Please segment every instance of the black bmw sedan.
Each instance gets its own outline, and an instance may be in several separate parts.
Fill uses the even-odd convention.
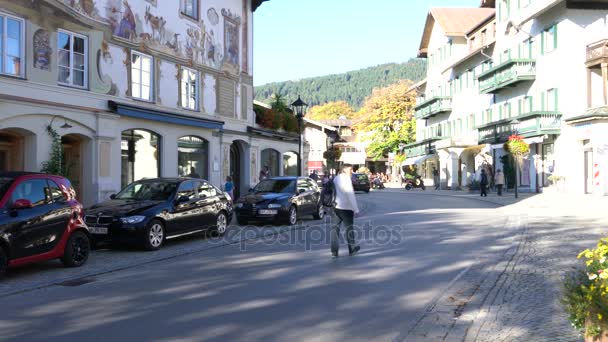
[[[137,181],[130,184],[118,194],[112,195],[110,200],[94,205],[86,210],[85,220],[96,243],[107,241],[120,243],[124,242],[141,244],[145,249],[154,250],[161,247],[165,239],[204,231],[211,230],[220,235],[225,233],[228,225],[232,218],[233,212],[230,196],[216,188],[203,179],[183,178],[159,178]]]
[[[313,215],[315,219],[321,219],[325,214],[320,202],[320,190],[316,183],[311,179],[306,177],[274,177],[263,180],[259,183],[246,195],[239,198],[235,205],[235,211],[238,223],[242,225],[246,225],[251,221],[263,221],[275,223],[283,223],[294,226],[301,215]]]

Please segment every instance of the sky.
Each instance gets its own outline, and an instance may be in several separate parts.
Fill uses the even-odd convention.
[[[386,63],[402,63],[416,56],[428,12],[431,7],[478,7],[481,0],[283,0],[270,0],[262,4],[254,13],[254,85],[341,73]]]

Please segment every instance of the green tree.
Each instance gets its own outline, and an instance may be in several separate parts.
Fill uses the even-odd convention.
[[[385,156],[390,152],[397,151],[400,144],[407,144],[415,141],[416,124],[413,115],[415,104],[415,96],[414,92],[407,92],[412,83],[409,81],[401,81],[384,88],[374,90],[372,94],[366,101],[355,119],[355,124],[354,128],[359,132],[363,133],[364,139],[371,142],[366,151],[369,156],[376,160]]]

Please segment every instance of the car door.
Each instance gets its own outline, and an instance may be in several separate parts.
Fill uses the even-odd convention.
[[[313,209],[312,204],[313,201],[312,196],[312,190],[310,187],[308,182],[303,178],[298,178],[297,183],[297,196],[300,210],[300,214],[307,214],[311,213]]]
[[[38,178],[40,179],[27,179],[22,181],[16,185],[11,194],[7,206],[10,227],[9,231],[12,249],[11,253],[13,259],[26,257],[36,255],[50,251],[61,237],[57,230],[57,220],[51,219],[51,200],[47,190],[48,186],[46,179]],[[29,200],[33,206],[30,208],[14,209],[12,207],[15,202],[21,199]]]
[[[197,203],[198,199],[198,195],[196,190],[197,186],[197,182],[192,180],[181,182],[178,188],[173,206],[173,221],[172,228],[169,234],[185,232],[196,228],[199,208]],[[188,199],[187,200],[180,202],[180,198]]]
[[[312,202],[311,204],[313,208],[313,212],[316,213],[320,202],[320,190],[318,186],[315,181],[311,179],[307,179],[307,181],[311,190],[311,196]]]
[[[201,219],[197,220],[199,229],[206,228],[210,227],[215,224],[216,216],[218,212],[219,201],[219,197],[216,189],[212,185],[205,181],[199,182],[198,193],[198,205],[200,209],[200,218]]]
[[[64,194],[57,183],[51,179],[47,179],[47,187],[45,190],[45,194],[50,201],[47,205],[49,209],[47,220],[53,227],[53,234],[59,237],[55,241],[50,243],[51,244],[50,249],[54,248],[62,236],[66,233],[69,222],[73,214],[73,211]]]

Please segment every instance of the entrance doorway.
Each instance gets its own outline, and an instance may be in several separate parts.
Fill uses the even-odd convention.
[[[27,161],[23,158],[26,154],[26,144],[28,139],[33,139],[34,135],[31,132],[19,129],[7,129],[3,130],[0,130],[0,172],[11,171],[22,171],[26,170],[25,165]]]
[[[78,136],[73,134],[63,135],[61,139],[63,148],[63,168],[65,168],[64,174],[70,181],[76,192],[76,198],[82,202],[83,196],[82,182],[83,178],[83,172],[81,156],[82,156],[82,146],[83,148],[82,139]]]
[[[241,178],[241,151],[237,142],[232,142],[230,149],[230,175],[234,184],[234,188],[233,192],[235,200],[239,198],[240,194]]]
[[[129,183],[145,178],[155,178],[160,177],[160,136],[154,132],[143,130],[134,129],[132,130],[126,130],[122,132],[121,149],[121,184],[122,188],[126,187]]]

